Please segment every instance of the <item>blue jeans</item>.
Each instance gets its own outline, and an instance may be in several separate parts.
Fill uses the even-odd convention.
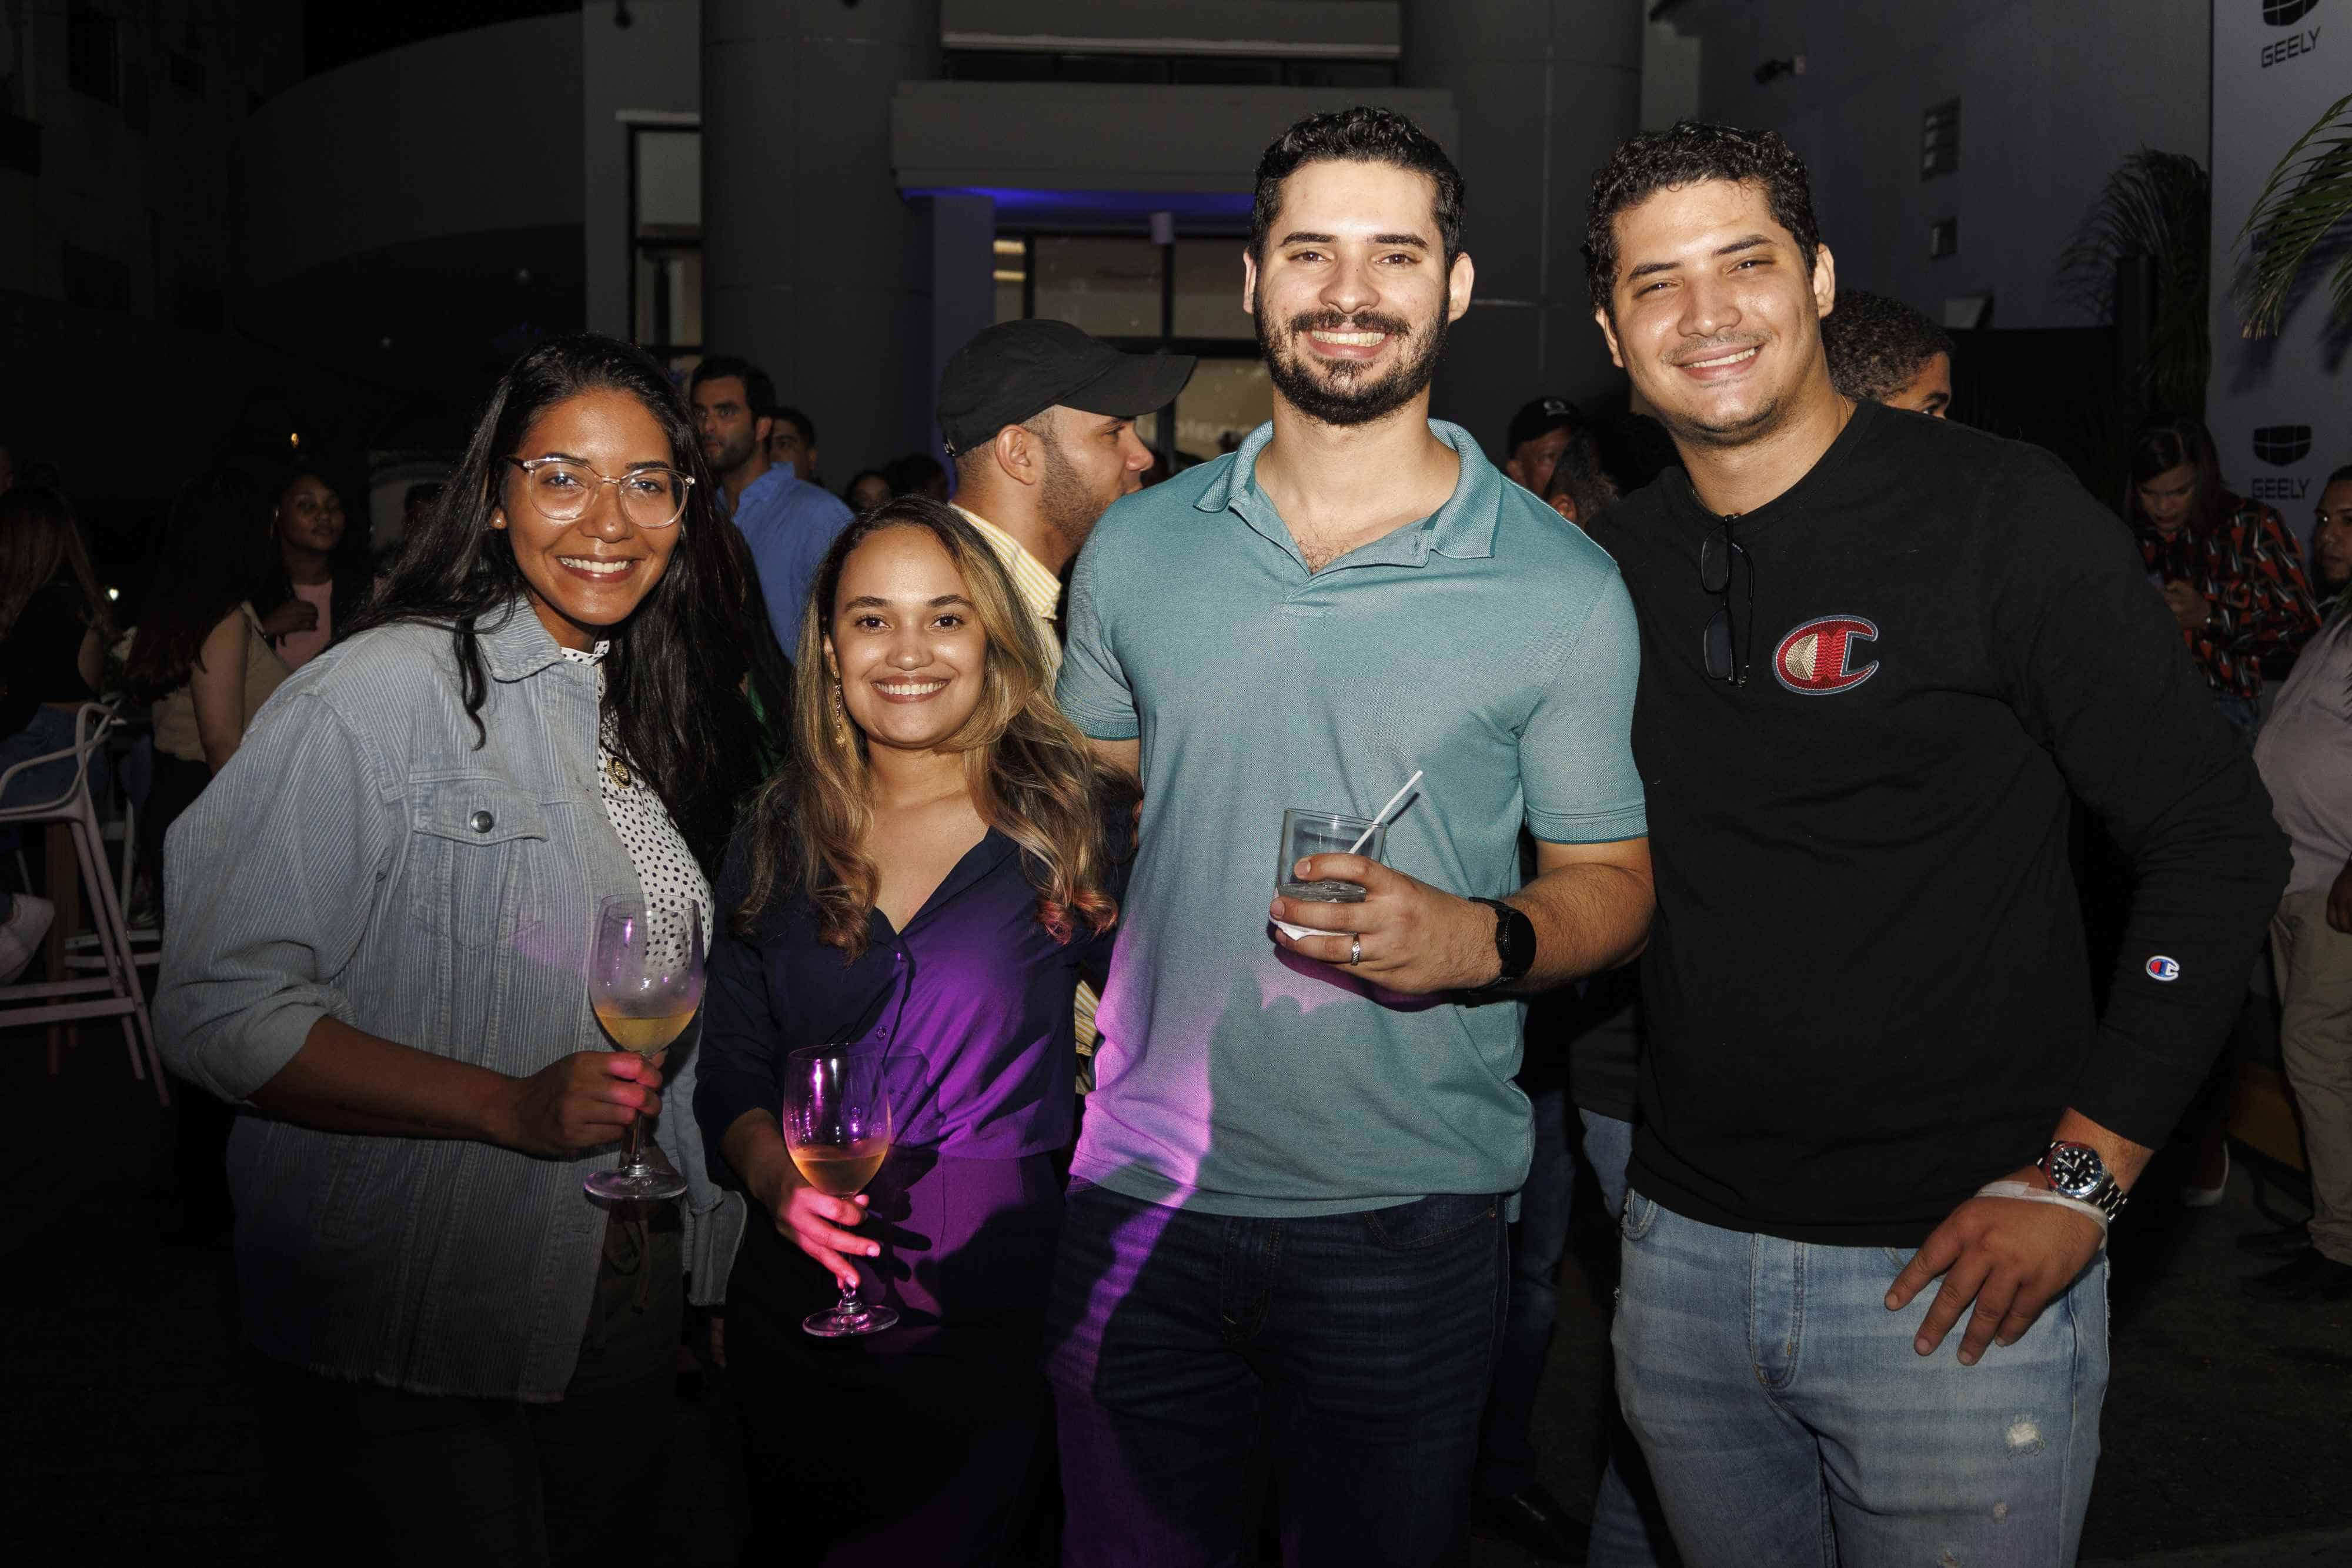
[[[1596,1496],[1587,1556],[1591,1568],[1649,1568],[1675,1561],[1646,1467],[1612,1396],[1610,1403],[1606,1437],[1607,1460]],[[1583,1149],[1596,1176],[1604,1207],[1612,1220],[1622,1220],[1634,1124],[1592,1111],[1580,1111],[1584,1129]]]
[[[1537,1457],[1529,1428],[1559,1307],[1557,1277],[1566,1251],[1575,1170],[1567,1138],[1565,1086],[1536,1088],[1529,1095],[1534,1122],[1533,1150],[1528,1173],[1520,1192],[1518,1218],[1511,1228],[1510,1268],[1507,1316],[1487,1400],[1475,1476],[1475,1490],[1482,1498],[1506,1498],[1537,1482]]]
[[[1465,1533],[1480,1420],[1506,1297],[1507,1264],[1500,1197],[1442,1195],[1381,1210],[1297,1219],[1239,1218],[1178,1210],[1076,1180],[1070,1186],[1047,1324],[1045,1365],[1057,1402],[1057,1438],[1067,1511],[1063,1561],[1076,1568],[1208,1568],[1254,1561],[1266,1483],[1276,1481],[1284,1564],[1435,1564]]]
[[[1883,1298],[1909,1255],[1903,1249],[1806,1244],[1716,1228],[1669,1211],[1636,1192],[1630,1197],[1622,1228],[1621,1301],[1613,1335],[1622,1409],[1645,1454],[1677,1546],[1692,1568],[1815,1564],[1836,1568],[1955,1562],[1975,1568],[2042,1568],[2074,1563],[2096,1459],[2098,1416],[2107,1378],[2106,1260],[2102,1254],[2013,1346],[1990,1348],[1977,1367],[1961,1366],[1955,1354],[1964,1320],[1932,1356],[1917,1356],[1911,1344],[1936,1291],[1932,1287],[1898,1313]]]

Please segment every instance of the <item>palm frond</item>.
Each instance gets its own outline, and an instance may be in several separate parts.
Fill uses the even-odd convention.
[[[2167,407],[2200,411],[2210,360],[2208,308],[2210,265],[2210,177],[2192,157],[2142,148],[2116,167],[2060,258],[2061,285],[2067,296],[2095,319],[2113,319],[2117,264],[2126,256],[2147,256],[2156,268],[2156,298],[2147,363],[2141,369],[2149,392]]]
[[[2330,235],[2352,220],[2352,95],[2346,95],[2326,110],[2276,164],[2237,237],[2236,248],[2253,252],[2242,294],[2245,335],[2260,336],[2275,330],[2292,303],[2299,278]],[[2352,248],[2347,248],[2328,279],[2332,315],[2340,321],[2352,321]]]

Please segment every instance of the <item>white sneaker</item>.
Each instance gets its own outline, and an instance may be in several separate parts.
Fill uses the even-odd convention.
[[[14,895],[12,911],[7,919],[0,924],[0,985],[11,984],[20,976],[38,951],[55,915],[54,906],[49,901],[21,893]]]

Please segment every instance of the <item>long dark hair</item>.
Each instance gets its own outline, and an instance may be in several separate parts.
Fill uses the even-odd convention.
[[[460,673],[462,700],[481,744],[487,741],[479,715],[488,691],[477,626],[496,630],[510,613],[529,614],[524,580],[508,536],[489,527],[512,472],[508,464],[530,427],[556,404],[593,391],[623,392],[637,400],[663,428],[674,466],[694,478],[667,569],[628,620],[611,632],[604,698],[630,766],[658,793],[686,841],[707,867],[719,863],[740,800],[756,783],[756,728],[740,689],[747,670],[746,588],[727,542],[693,425],[677,391],[653,361],[629,344],[595,334],[578,334],[545,341],[518,360],[495,388],[443,493],[408,532],[380,591],[354,621],[352,633],[398,622],[424,622],[449,628]]]
[[[187,682],[206,636],[255,593],[268,556],[274,556],[278,548],[268,523],[271,495],[249,466],[224,463],[185,483],[174,499],[164,531],[162,551],[125,667],[125,680],[132,696],[152,704]]]
[[[1022,847],[1041,925],[1059,942],[1070,942],[1081,923],[1097,934],[1114,925],[1118,906],[1103,889],[1113,846],[1105,839],[1104,810],[1121,787],[1095,759],[1084,737],[1054,703],[1050,659],[1040,632],[991,547],[951,507],[925,497],[898,498],[852,522],[826,552],[803,613],[794,668],[793,730],[798,764],[769,779],[748,813],[751,872],[746,897],[732,914],[736,932],[748,936],[795,870],[817,909],[821,939],[853,959],[866,950],[879,877],[863,845],[872,824],[871,779],[864,734],[845,719],[824,648],[845,561],[867,538],[894,527],[927,529],[956,565],[987,639],[982,693],[975,710],[945,747],[963,752],[970,799],[982,820]]]
[[[331,590],[329,632],[332,642],[341,642],[365,604],[374,584],[369,528],[365,516],[347,510],[344,532],[329,559]],[[337,486],[318,468],[302,463],[270,476],[269,548],[253,601],[257,614],[265,619],[276,609],[297,596],[285,563],[283,547],[278,529],[278,512],[293,487],[304,478],[315,479],[340,495]]]
[[[110,624],[107,608],[69,504],[62,494],[46,486],[18,486],[0,495],[0,636],[5,636],[32,597],[55,582],[68,582],[83,601],[81,615],[107,636]]]
[[[2186,465],[2193,469],[2196,482],[2188,528],[2200,534],[2210,530],[2228,514],[2234,500],[2222,483],[2215,444],[2204,422],[2188,413],[2158,413],[2142,422],[2132,439],[2124,507],[2125,518],[2137,526],[2147,522],[2137,497],[2140,486],[2170,469]]]

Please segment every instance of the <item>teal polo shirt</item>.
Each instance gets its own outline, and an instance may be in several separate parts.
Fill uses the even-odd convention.
[[[1500,897],[1522,884],[1519,831],[1567,844],[1644,837],[1644,804],[1629,743],[1638,660],[1633,611],[1611,557],[1494,467],[1465,430],[1433,420],[1430,429],[1461,456],[1459,483],[1443,508],[1313,572],[1253,475],[1271,423],[1229,455],[1117,503],[1080,556],[1071,590],[1059,705],[1089,737],[1139,740],[1144,795],[1139,845],[1098,1016],[1103,1030],[1075,1174],[1131,1197],[1219,1214],[1281,1218],[1367,1210],[1440,1193],[1512,1193],[1525,1181],[1533,1134],[1528,1101],[1517,1087],[1524,1005],[1397,997],[1276,946],[1267,920],[1286,807],[1371,814],[1418,768],[1424,780],[1388,828],[1386,862],[1456,895]]]

